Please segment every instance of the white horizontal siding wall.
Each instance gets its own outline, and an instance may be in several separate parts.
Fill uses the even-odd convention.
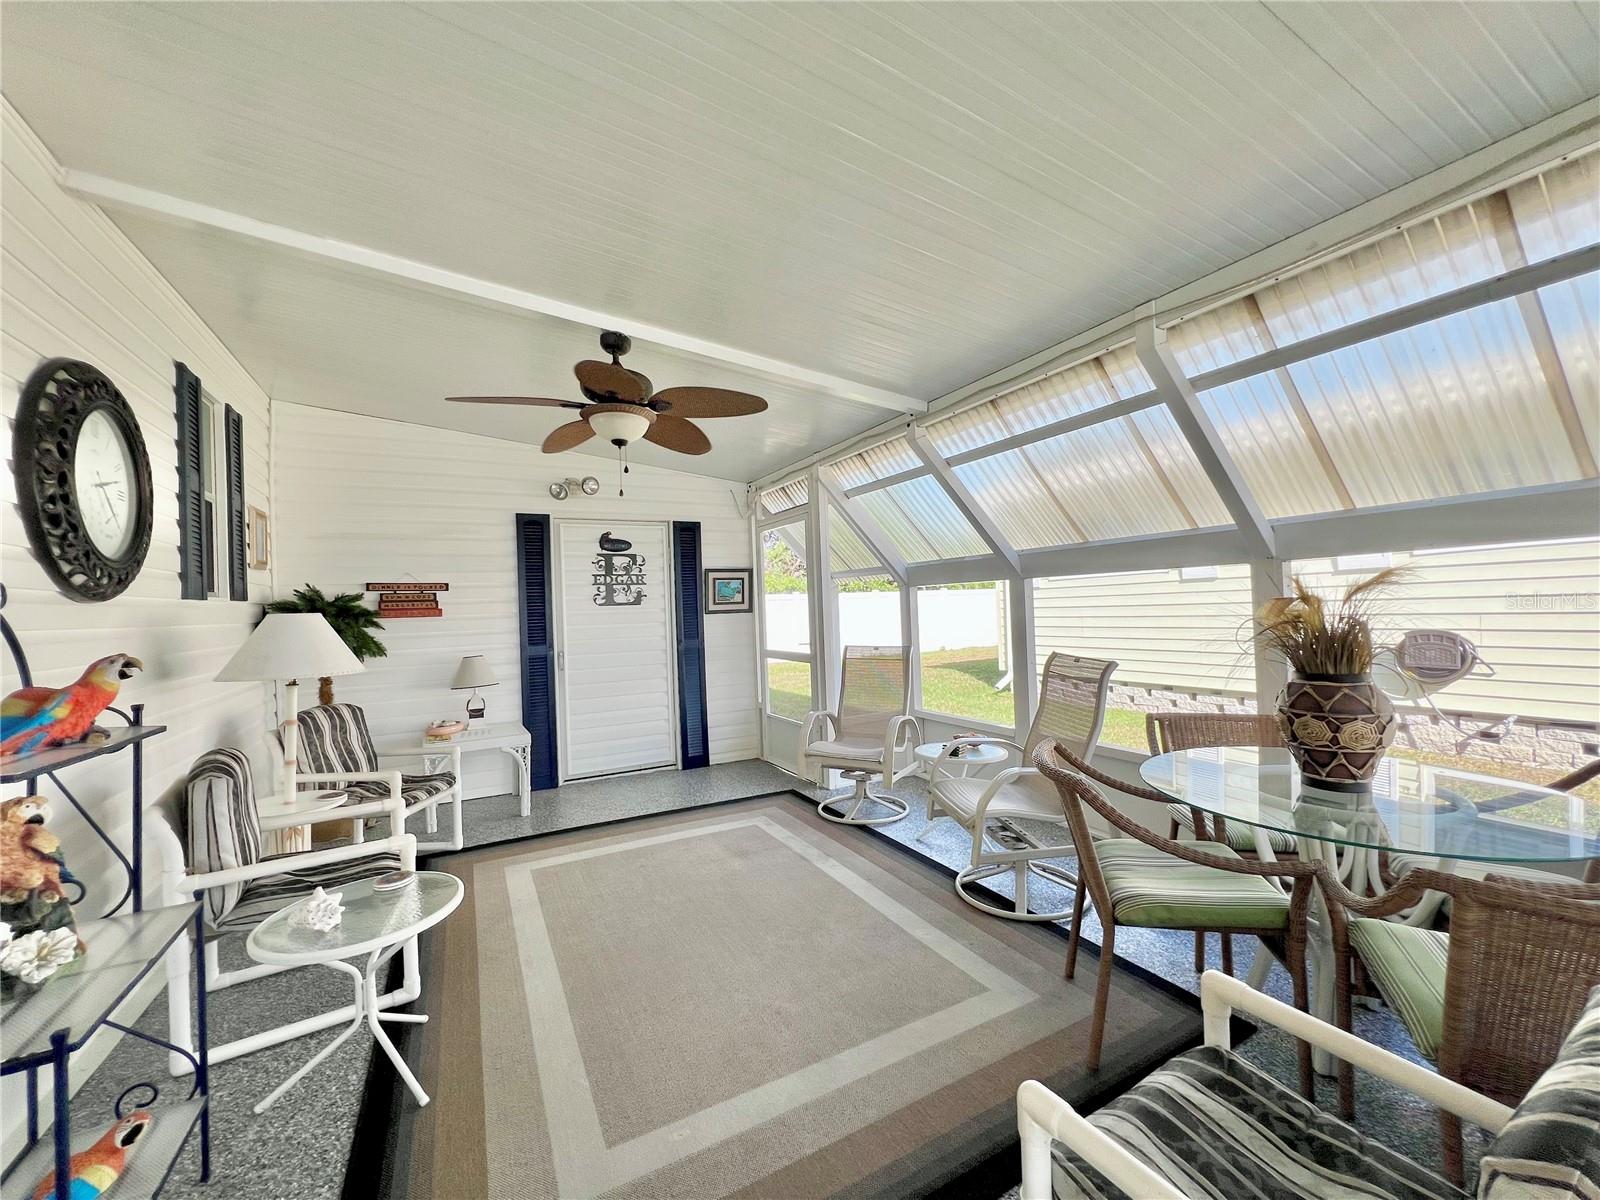
[[[75,602],[60,592],[35,559],[17,511],[13,472],[0,472],[0,564],[9,596],[5,614],[24,644],[37,685],[66,685],[94,659],[122,650],[139,656],[147,669],[124,685],[119,704],[145,703],[147,721],[171,727],[146,745],[146,801],[150,804],[178,789],[194,757],[215,745],[236,744],[262,763],[268,714],[265,689],[255,684],[215,684],[211,679],[251,629],[268,590],[266,572],[250,574],[252,602],[181,601],[178,575],[174,360],[186,361],[218,401],[233,405],[244,417],[247,501],[268,510],[268,398],[176,292],[100,210],[63,192],[56,182],[58,167],[11,107],[0,101],[4,116],[0,294],[0,383],[4,389],[3,453],[9,464],[18,398],[25,381],[42,361],[56,356],[83,359],[103,370],[123,393],[137,416],[152,462],[154,521],[152,545],[143,571],[124,594],[98,605]],[[62,839],[66,861],[89,888],[84,913],[97,916],[120,892],[122,873],[47,781],[40,790],[52,801],[51,827]],[[129,843],[129,753],[63,772],[63,780],[125,849]],[[24,1114],[19,1078],[5,1081],[3,1135],[9,1154]],[[5,693],[20,685],[10,655],[0,650]],[[95,1056],[105,1048],[98,1038],[84,1054]],[[160,874],[152,860],[147,895]],[[5,798],[24,792],[18,785],[4,789]]]
[[[327,590],[360,591],[367,581],[406,579],[449,582],[441,618],[389,620],[381,635],[389,657],[369,662],[364,673],[335,680],[336,697],[363,706],[376,736],[419,735],[430,719],[461,715],[465,695],[448,689],[458,661],[465,654],[484,654],[502,683],[484,692],[490,720],[520,721],[515,514],[550,513],[555,519],[700,521],[705,567],[748,567],[751,562],[749,526],[736,501],[744,485],[635,464],[621,500],[615,494],[615,466],[589,454],[546,455],[519,443],[279,402],[275,407],[278,505],[274,525],[277,588],[282,596],[307,581]],[[759,752],[753,615],[708,616],[705,621],[710,750],[713,762],[754,758]],[[604,479],[600,495],[555,502],[546,492],[551,481],[590,474]],[[468,765],[472,793],[485,791],[482,781],[507,767],[485,754]]]

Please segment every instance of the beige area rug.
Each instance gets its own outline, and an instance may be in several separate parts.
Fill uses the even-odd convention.
[[[798,798],[773,797],[572,831],[445,857],[431,864],[467,881],[465,905],[425,941],[421,1078],[435,1100],[428,1109],[396,1104],[385,1163],[388,1195],[412,1200],[768,1197],[996,1195],[1016,1180],[1014,1093],[1021,1080],[1038,1077],[1069,1098],[1092,1103],[1200,1036],[1196,1006],[1123,969],[1114,982],[1103,1068],[1092,1075],[1081,1067],[1092,1010],[1093,961],[1074,984],[1061,979],[1064,939],[1043,928],[997,921],[955,898],[947,871],[868,831],[825,823]]]

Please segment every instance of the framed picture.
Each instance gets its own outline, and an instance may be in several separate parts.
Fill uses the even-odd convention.
[[[704,572],[703,612],[708,615],[722,613],[748,613],[752,611],[752,597],[751,592],[752,570],[748,568],[730,569],[707,568]]]
[[[270,562],[270,534],[268,513],[253,506],[249,506],[247,513],[247,564],[250,569],[266,569]]]

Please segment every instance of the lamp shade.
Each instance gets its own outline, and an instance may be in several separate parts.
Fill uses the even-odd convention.
[[[495,685],[499,682],[483,655],[470,655],[462,658],[451,684],[452,690],[461,690]]]
[[[288,680],[346,675],[363,671],[363,666],[323,616],[317,613],[273,613],[264,618],[214,679],[219,682]]]

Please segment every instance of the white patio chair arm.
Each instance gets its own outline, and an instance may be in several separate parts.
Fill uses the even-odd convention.
[[[916,718],[908,715],[900,715],[891,719],[886,728],[883,763],[886,771],[893,771],[896,753],[914,746],[919,735],[920,726]]]
[[[1021,746],[1009,739],[996,736],[975,736],[955,739],[945,743],[945,752],[935,759],[930,774],[929,781],[930,787],[939,780],[941,770],[949,771],[954,769],[954,764],[961,764],[964,760],[950,757],[950,751],[956,748],[990,745],[999,745],[1015,751],[1020,758],[1025,758],[1025,752]]]
[[[347,822],[354,818],[390,815],[393,805],[387,800],[370,800],[359,803],[306,813],[287,813],[259,818],[259,827],[264,830],[274,830],[307,826],[326,823]]]
[[[186,873],[172,880],[172,886],[181,893],[196,894],[214,887],[243,882],[292,870],[367,857],[386,850],[398,851],[404,861],[414,862],[416,838],[412,835],[405,835],[264,859],[251,864],[210,872]]]
[[[802,778],[806,778],[810,769],[809,761],[809,749],[812,743],[814,731],[819,721],[824,719],[836,730],[838,719],[833,712],[826,710],[812,710],[807,713],[803,721],[799,740],[797,772]]]
[[[1124,1193],[1145,1200],[1185,1200],[1167,1181],[1105,1133],[1092,1125],[1068,1103],[1037,1080],[1027,1080],[1018,1088],[1017,1103],[1022,1165],[1021,1200],[1049,1200],[1053,1197],[1051,1142],[1056,1139],[1074,1151]]]
[[[1227,1049],[1230,1044],[1229,1022],[1235,1009],[1284,1031],[1416,1095],[1427,1102],[1496,1134],[1512,1116],[1512,1109],[1343,1030],[1259,992],[1242,981],[1215,971],[1206,971],[1201,980],[1201,998],[1206,1044]]]
[[[390,817],[390,832],[393,837],[403,835],[406,814],[402,794],[401,772],[395,769],[373,772],[297,773],[292,777],[295,783],[309,783],[335,786],[351,782],[378,782],[387,784],[388,798],[371,801],[380,805],[380,810]],[[356,805],[327,811],[339,813],[344,818],[351,816]],[[302,820],[301,824],[311,823]]]

